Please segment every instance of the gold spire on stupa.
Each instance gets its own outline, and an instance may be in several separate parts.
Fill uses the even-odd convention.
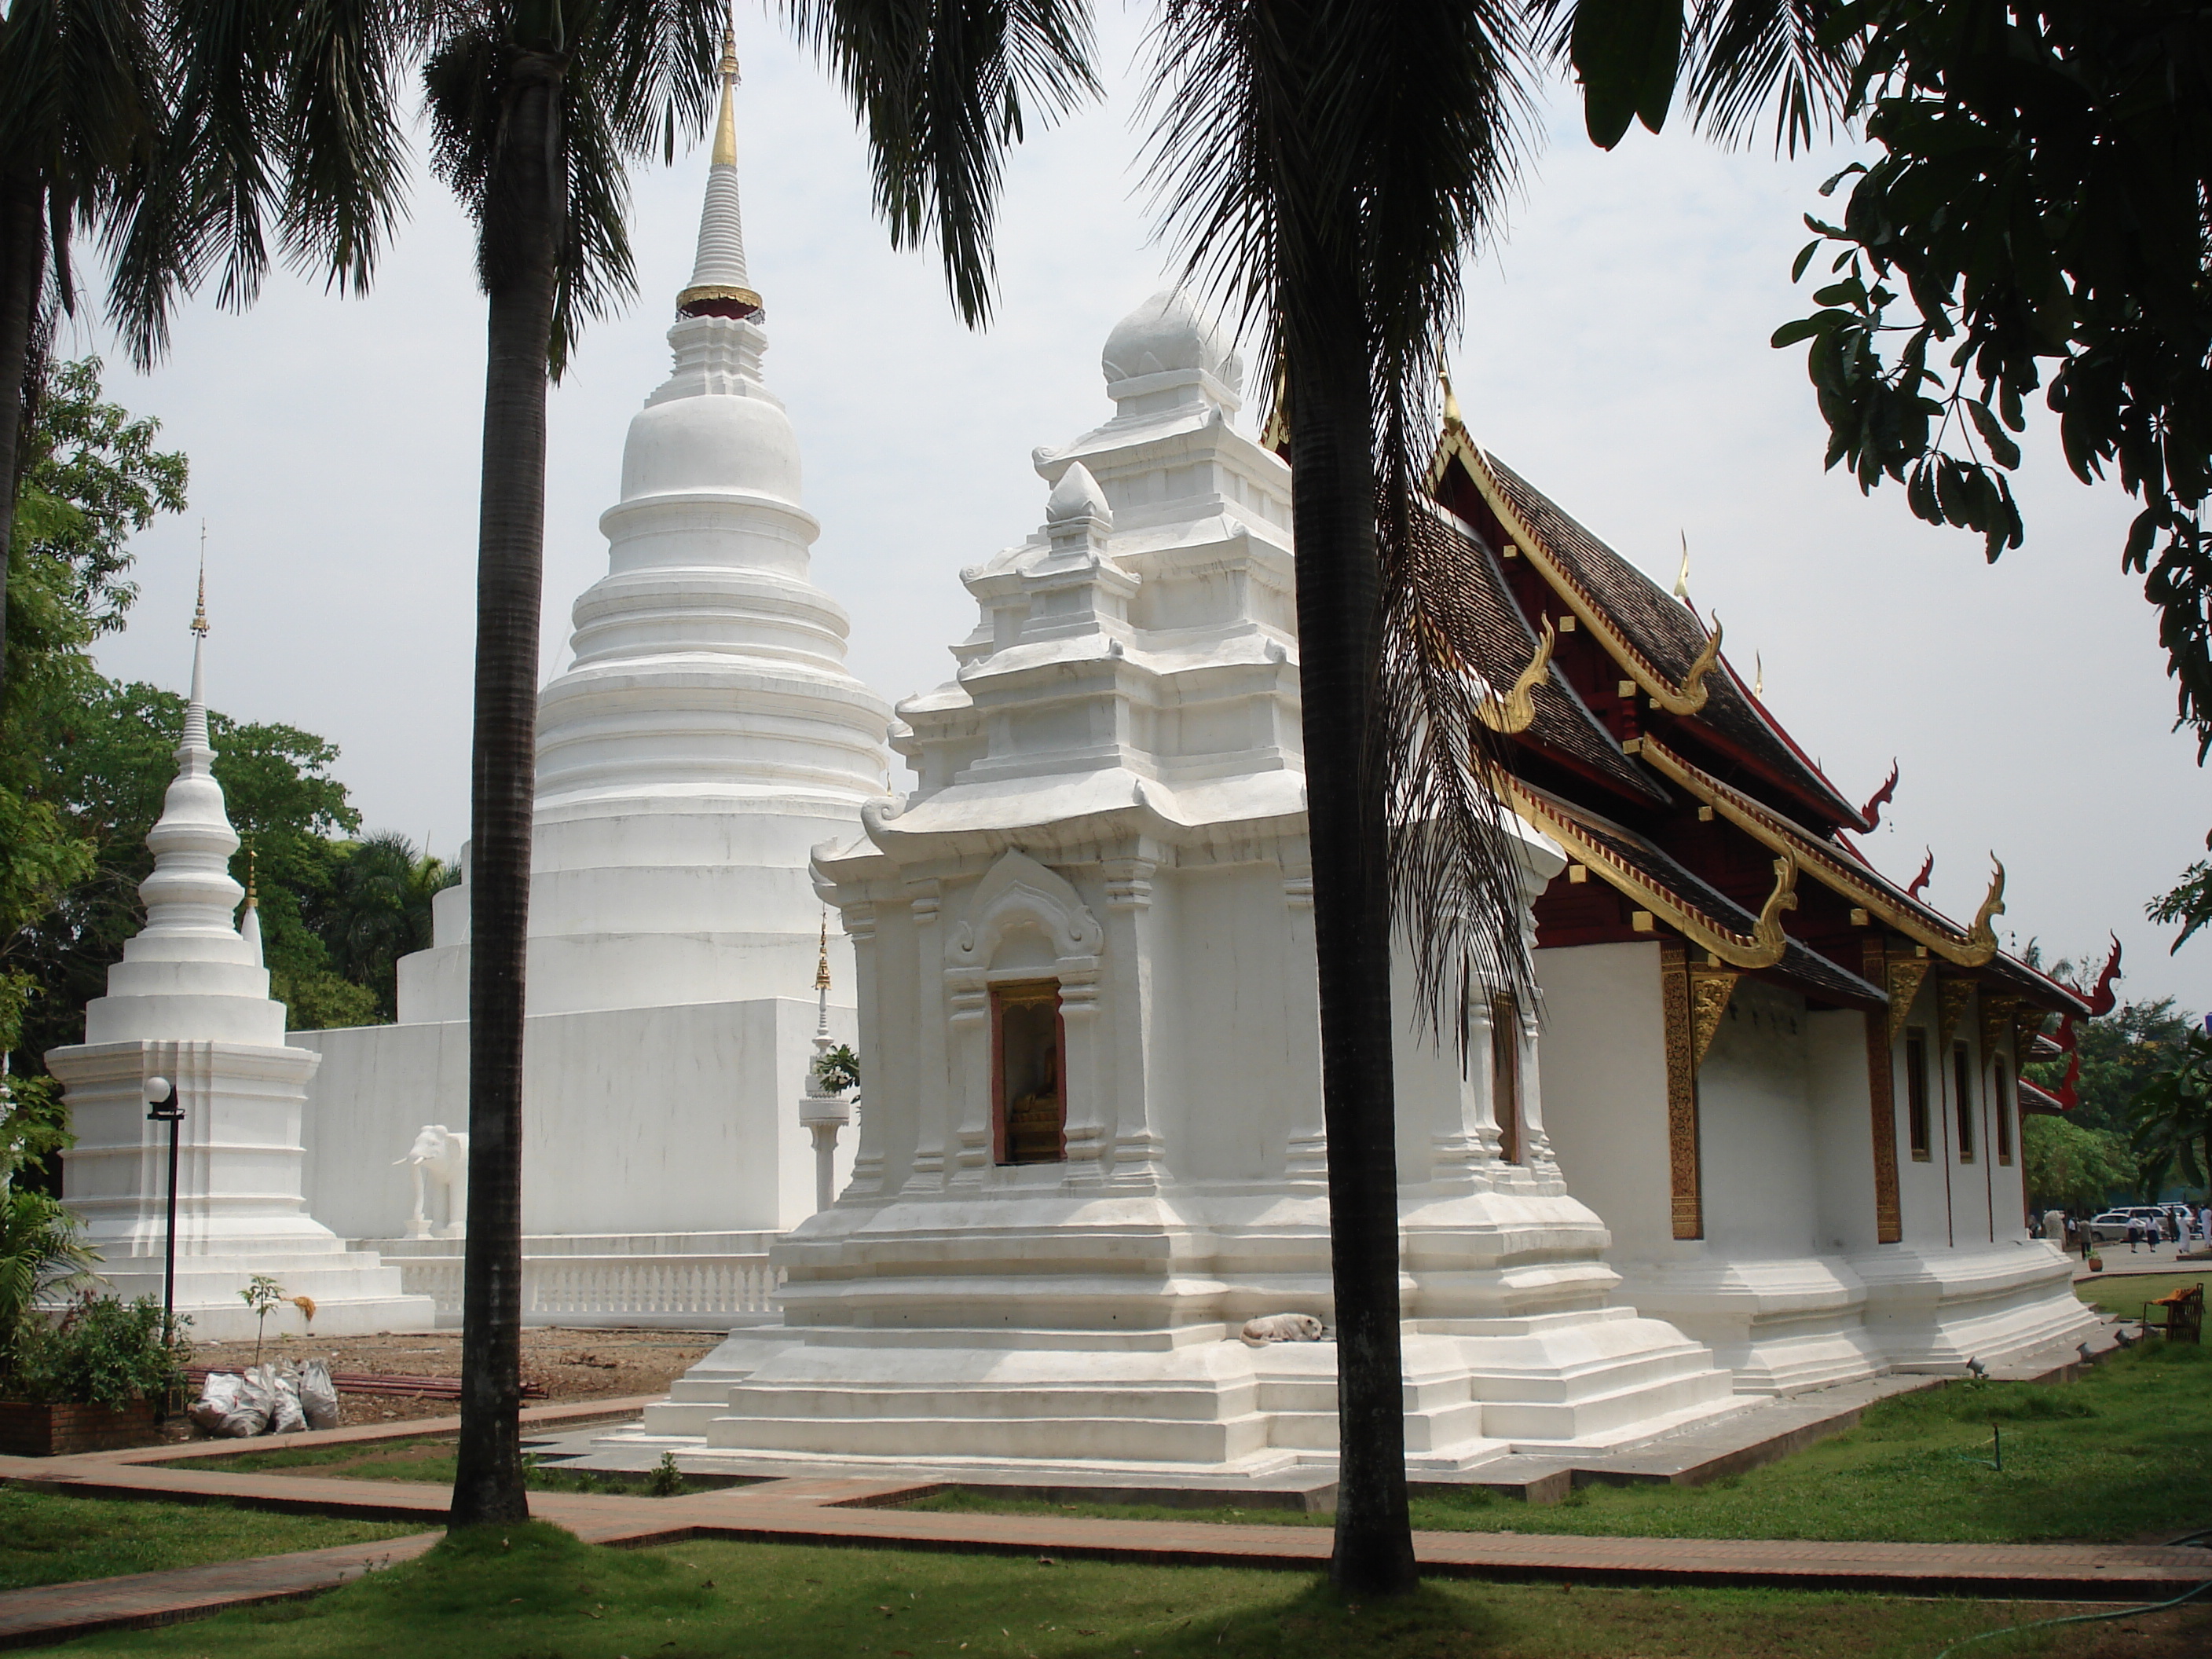
[[[830,971],[827,956],[826,911],[822,921],[818,949],[817,969],[813,986],[819,992],[827,992],[831,987]]]
[[[737,160],[734,106],[734,89],[741,79],[736,51],[734,21],[726,27],[725,41],[720,65],[722,91],[717,129],[710,159],[711,164],[735,166]]]
[[[690,282],[678,295],[678,313],[684,317],[714,315],[737,319],[757,318],[763,311],[761,297],[750,283],[744,250],[737,166],[735,91],[741,80],[732,20],[726,28],[720,67],[721,94],[696,261]]]
[[[206,523],[203,520],[200,535],[200,553],[195,613],[189,630],[203,640],[210,631],[205,609]]]

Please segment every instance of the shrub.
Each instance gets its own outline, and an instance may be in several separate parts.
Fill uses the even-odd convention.
[[[179,1382],[191,1351],[179,1333],[165,1332],[161,1305],[149,1297],[128,1304],[87,1292],[72,1304],[58,1323],[50,1327],[27,1321],[16,1335],[10,1382],[14,1392],[37,1404],[96,1404],[122,1410],[138,1398],[158,1398]]]

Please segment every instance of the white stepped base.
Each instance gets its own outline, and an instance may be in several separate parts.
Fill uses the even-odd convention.
[[[1849,1265],[1836,1258],[1800,1258],[1755,1261],[1720,1258],[1662,1267],[1641,1262],[1617,1263],[1625,1277],[1619,1296],[1652,1317],[1666,1320],[1710,1347],[1717,1364],[1733,1372],[1737,1392],[1753,1395],[1790,1395],[1869,1378],[1892,1368],[1866,1322],[1867,1287]]]
[[[744,1461],[985,1468],[1251,1472],[1334,1461],[1337,1431],[1334,1344],[1297,1342],[1250,1349],[1218,1324],[1127,1333],[1006,1330],[789,1328],[772,1325],[735,1334],[648,1410],[635,1438],[693,1442],[693,1449]],[[1676,1330],[1621,1308],[1502,1320],[1408,1322],[1405,1340],[1407,1468],[1420,1474],[1460,1472],[1522,1449],[1614,1449],[1736,1409],[1728,1375]]]
[[[429,1331],[435,1328],[435,1306],[428,1297],[407,1293],[400,1270],[370,1254],[335,1250],[291,1255],[179,1255],[176,1264],[174,1308],[192,1321],[186,1334],[197,1342],[253,1340],[258,1326],[265,1336],[343,1336]],[[100,1270],[108,1293],[125,1301],[148,1297],[159,1303],[164,1288],[161,1257],[137,1255],[104,1261]],[[316,1304],[312,1322],[293,1303],[279,1303],[261,1326],[240,1295],[257,1273],[275,1279],[286,1297],[307,1296]]]
[[[527,1325],[641,1326],[692,1330],[728,1330],[774,1317],[781,1275],[769,1264],[768,1248],[778,1234],[728,1233],[526,1236],[524,1240],[523,1320]],[[439,1325],[456,1328],[461,1322],[465,1240],[436,1237],[362,1241],[357,1248],[377,1250],[398,1266],[409,1292],[433,1299]]]
[[[1993,1366],[2041,1349],[2081,1341],[2101,1328],[2101,1318],[2072,1291],[2072,1259],[2056,1246],[2036,1239],[1925,1254],[1905,1246],[1891,1246],[1850,1259],[1867,1286],[1867,1326],[1894,1370],[1950,1373],[1964,1370],[1969,1358]]]

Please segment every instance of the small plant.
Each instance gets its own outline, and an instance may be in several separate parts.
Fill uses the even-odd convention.
[[[281,1285],[267,1274],[253,1274],[248,1285],[239,1291],[239,1295],[257,1317],[257,1334],[254,1364],[260,1364],[266,1317],[275,1307],[287,1299]]]
[[[860,1080],[860,1064],[856,1054],[849,1045],[841,1043],[823,1052],[815,1062],[813,1070],[817,1085],[825,1095],[840,1095],[857,1086]]]
[[[100,1405],[120,1410],[141,1397],[159,1400],[179,1383],[191,1352],[177,1325],[165,1328],[161,1307],[150,1297],[127,1304],[87,1291],[52,1328],[28,1322],[18,1334],[12,1382],[33,1403]]]
[[[0,1370],[10,1365],[17,1337],[27,1324],[38,1325],[31,1311],[40,1303],[93,1279],[99,1257],[81,1242],[81,1222],[56,1200],[41,1193],[18,1188],[0,1194]]]
[[[653,1497],[672,1497],[683,1494],[686,1488],[684,1479],[676,1462],[672,1452],[665,1451],[659,1462],[650,1473],[647,1480],[647,1492]]]

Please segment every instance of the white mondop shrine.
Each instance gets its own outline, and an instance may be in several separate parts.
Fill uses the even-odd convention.
[[[835,991],[818,1004],[814,990],[823,913],[807,869],[811,847],[854,832],[862,804],[884,797],[888,706],[844,670],[846,613],[808,578],[817,522],[802,506],[799,446],[787,412],[763,380],[764,312],[745,270],[736,161],[733,56],[728,55],[693,280],[678,296],[672,373],[630,423],[619,501],[602,516],[610,571],[575,602],[572,665],[541,694],[525,1088],[526,1309],[530,1318],[728,1324],[768,1308],[766,1240],[814,1210],[817,1158],[798,1123],[820,1024],[841,1043],[854,1036],[848,947],[832,934]],[[435,900],[435,948],[401,961],[398,1025],[293,1035],[325,1060],[313,1088],[310,1190],[334,1223],[360,1239],[395,1240],[411,1213],[408,1171],[392,1166],[425,1124],[465,1126],[469,892],[465,884]],[[384,1244],[452,1317],[459,1311],[460,1245],[436,1239]]]
[[[82,1218],[111,1293],[125,1299],[161,1297],[167,1234],[167,1127],[148,1121],[147,1082],[170,1079],[181,1109],[175,1309],[191,1318],[191,1335],[209,1341],[252,1337],[257,1322],[238,1293],[259,1273],[315,1304],[312,1328],[326,1335],[430,1328],[434,1310],[429,1297],[402,1294],[399,1270],[346,1244],[311,1213],[302,1197],[302,1104],[317,1057],[285,1042],[285,1006],[270,999],[253,901],[228,872],[239,843],[213,770],[204,695],[204,611],[195,616],[191,685],[174,779],[149,840],[155,866],[140,887],[147,921],[108,974],[108,994],[87,1006],[85,1042],[50,1051],[46,1063],[64,1086],[78,1141],[65,1158],[64,1202]],[[289,1304],[270,1316],[270,1334],[303,1328],[303,1313]],[[244,897],[243,927],[232,920]]]
[[[1335,1353],[1326,1342],[1248,1346],[1238,1332],[1255,1315],[1332,1312],[1286,466],[1235,428],[1242,368],[1179,291],[1164,292],[1120,323],[1103,349],[1112,419],[1035,464],[1051,490],[1042,530],[962,576],[983,612],[952,684],[902,703],[896,743],[921,778],[903,805],[869,808],[863,837],[817,854],[817,877],[856,945],[867,1098],[851,1184],[775,1249],[787,1276],[782,1325],[734,1334],[644,1425],[745,1456],[1262,1469],[1334,1455]],[[1463,1079],[1457,1058],[1408,1036],[1398,1054],[1410,1468],[1450,1472],[1530,1445],[1601,1446],[1642,1437],[1727,1407],[1731,1382],[1703,1346],[1608,1298],[1603,1223],[1566,1190],[1544,1133],[1534,1018],[1509,1004],[1470,1011],[1492,1060]],[[1557,847],[1526,831],[1518,839],[1531,898],[1565,864]]]

